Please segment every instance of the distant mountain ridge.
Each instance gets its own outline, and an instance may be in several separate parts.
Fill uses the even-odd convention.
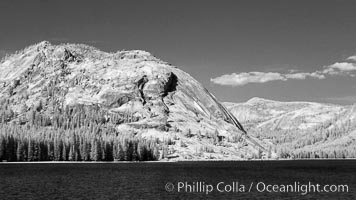
[[[313,156],[323,157],[327,154],[332,157],[335,156],[334,151],[338,153],[337,157],[356,157],[356,105],[345,106],[310,102],[284,102],[276,101],[255,97],[244,103],[235,103],[227,102],[223,103],[234,116],[240,120],[249,133],[261,139],[267,139],[273,143],[270,145],[276,145],[280,147],[279,151],[287,151],[289,156],[305,157],[305,158]]]
[[[255,97],[249,100],[245,103],[223,103],[242,123],[258,123],[257,127],[263,127],[267,126],[273,129],[279,128],[284,129],[296,128],[305,129],[318,125],[328,120],[332,120],[336,115],[346,112],[350,109],[350,106],[346,106],[309,102],[286,102],[274,101]],[[299,119],[305,117],[309,118],[306,121],[298,123]]]

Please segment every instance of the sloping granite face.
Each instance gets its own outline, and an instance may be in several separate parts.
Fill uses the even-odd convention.
[[[54,95],[57,103],[67,105],[83,104],[88,105],[98,105],[103,109],[113,113],[125,113],[134,118],[133,122],[120,124],[116,128],[121,131],[133,131],[144,137],[154,137],[163,138],[168,135],[177,134],[181,137],[188,132],[193,136],[197,134],[205,136],[211,133],[216,133],[227,140],[244,134],[243,128],[231,114],[196,80],[188,74],[177,68],[158,59],[149,53],[141,50],[121,51],[114,53],[103,52],[93,47],[79,44],[71,44],[53,45],[45,41],[29,47],[5,59],[0,65],[0,98],[12,101],[12,109],[19,115],[27,108],[33,107],[40,101],[44,102]],[[51,112],[44,107],[43,112]],[[193,146],[198,142],[192,142]]]

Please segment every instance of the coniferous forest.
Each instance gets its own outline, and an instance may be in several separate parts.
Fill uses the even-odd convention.
[[[159,144],[158,139],[145,139],[138,137],[133,133],[120,133],[115,129],[115,125],[133,120],[130,115],[110,114],[97,106],[87,106],[81,105],[61,107],[54,103],[47,103],[45,104],[41,101],[35,106],[29,109],[24,115],[15,117],[14,113],[10,108],[10,103],[8,99],[1,102],[0,121],[0,160],[13,161],[119,161],[140,161],[157,160],[160,155],[160,150],[164,148],[164,144]],[[43,106],[46,106],[46,110],[51,112],[43,112]]]
[[[274,151],[277,152],[280,158],[291,159],[291,158],[300,159],[335,159],[356,158],[356,142],[355,138],[348,134],[356,129],[356,124],[349,120],[339,125],[334,121],[327,122],[318,126],[303,131],[298,129],[282,130],[254,130],[251,134],[255,135],[257,138],[270,140],[274,145]]]

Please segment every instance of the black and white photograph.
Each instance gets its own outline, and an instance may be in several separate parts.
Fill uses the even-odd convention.
[[[0,0],[0,200],[57,200],[186,199],[260,199],[283,200],[291,199],[356,200],[356,1],[348,0],[145,0]]]

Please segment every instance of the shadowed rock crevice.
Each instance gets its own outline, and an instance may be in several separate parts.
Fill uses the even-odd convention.
[[[70,62],[75,60],[76,58],[69,50],[65,49],[64,52],[64,60],[65,60]]]
[[[168,95],[168,93],[176,91],[176,89],[178,82],[178,77],[172,72],[171,72],[168,78],[168,80],[166,84],[164,86],[164,90],[162,96],[163,97],[164,97]]]
[[[142,104],[145,105],[146,103],[145,95],[144,94],[143,89],[145,85],[148,81],[148,79],[146,75],[145,75],[137,82],[137,86],[141,97]]]

